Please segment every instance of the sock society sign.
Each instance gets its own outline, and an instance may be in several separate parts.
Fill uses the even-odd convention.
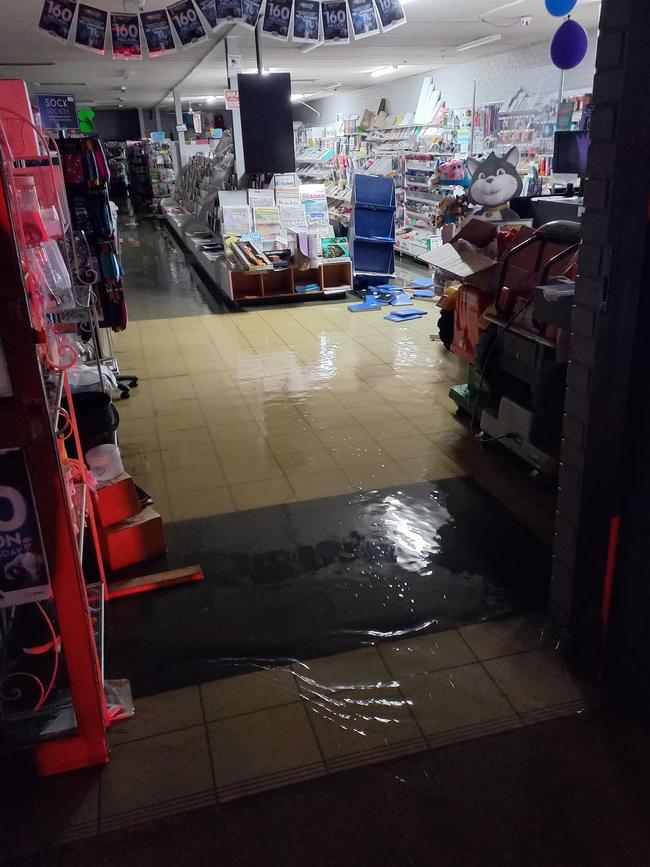
[[[333,44],[348,44],[351,38],[360,39],[393,29],[407,22],[401,0],[265,0],[214,0],[180,0],[164,8],[136,13],[115,13],[73,0],[44,0],[37,28],[60,41],[67,42],[72,32],[74,44],[88,51],[103,55],[106,48],[106,36],[110,33],[113,59],[139,60],[143,57],[142,34],[149,57],[154,58],[203,41],[224,22],[236,23],[248,28],[255,28],[261,16],[263,34],[278,40],[316,43],[322,41]]]

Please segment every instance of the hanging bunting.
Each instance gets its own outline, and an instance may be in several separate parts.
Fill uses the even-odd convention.
[[[259,19],[263,0],[242,0],[242,18],[240,22],[242,25],[250,29],[255,29]]]
[[[374,0],[381,24],[382,30],[386,32],[391,30],[406,23],[406,17],[401,0]]]
[[[293,2],[293,0],[267,0],[265,10],[263,24],[263,30],[266,34],[285,41],[288,41]]]
[[[294,42],[318,43],[320,34],[320,3],[316,0],[295,0],[294,17],[292,36]]]
[[[216,0],[217,18],[220,20],[241,20],[242,16],[242,0]]]
[[[200,21],[198,13],[191,0],[180,0],[166,8],[175,30],[181,43],[184,47],[197,44],[207,39],[207,34]]]
[[[140,13],[140,18],[147,46],[149,57],[155,57],[173,52],[176,50],[169,20],[165,9]]]
[[[142,53],[140,37],[139,19],[137,14],[117,13],[111,12],[112,55],[114,60],[142,60]]]
[[[73,19],[77,4],[74,0],[45,0],[38,27],[50,35],[62,41],[67,41],[71,28]]]
[[[321,9],[323,26],[323,36],[325,42],[334,42],[338,44],[348,44],[350,40],[348,16],[347,11],[347,4],[346,0],[324,0],[321,5]]]
[[[198,8],[203,15],[211,29],[214,30],[218,26],[217,11],[217,4],[216,0],[194,0]]]
[[[374,5],[373,0],[348,0],[349,9],[353,32],[356,39],[361,39],[379,33],[379,23]]]
[[[78,13],[75,38],[75,44],[87,50],[103,55],[106,35],[108,14],[105,10],[99,9],[80,3],[78,7]]]

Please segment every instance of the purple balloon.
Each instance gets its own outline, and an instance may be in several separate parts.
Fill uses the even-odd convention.
[[[553,64],[558,68],[564,70],[571,69],[579,65],[586,55],[588,48],[588,35],[585,29],[576,21],[569,19],[560,25],[551,42],[550,53]]]

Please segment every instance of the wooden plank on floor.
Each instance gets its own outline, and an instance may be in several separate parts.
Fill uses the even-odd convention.
[[[204,580],[204,573],[199,565],[190,566],[142,576],[130,579],[108,583],[108,598],[112,600],[119,597],[132,595],[166,588],[174,585]]]

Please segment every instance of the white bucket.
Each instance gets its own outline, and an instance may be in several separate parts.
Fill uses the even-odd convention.
[[[89,468],[99,483],[110,481],[116,478],[124,472],[123,466],[120,453],[118,446],[111,444],[101,444],[89,450],[86,454],[86,460]]]

